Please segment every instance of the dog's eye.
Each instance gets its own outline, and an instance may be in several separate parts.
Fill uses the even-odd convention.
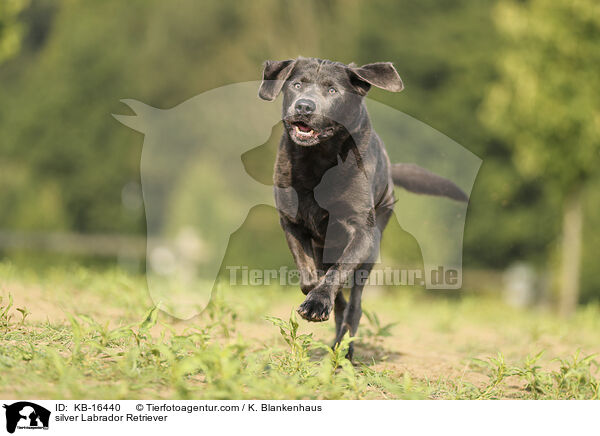
[[[337,91],[334,87],[330,87],[328,90],[329,95],[330,94],[334,94],[338,92]]]
[[[293,85],[294,88],[296,89],[300,89],[302,85],[301,84],[300,82],[295,82]]]

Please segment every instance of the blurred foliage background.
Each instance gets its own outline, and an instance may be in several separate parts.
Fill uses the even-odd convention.
[[[596,0],[530,0],[366,1],[351,0],[303,1],[165,1],[0,0],[0,255],[8,259],[40,257],[40,244],[15,243],[15,236],[56,234],[141,236],[145,234],[144,208],[140,200],[139,170],[142,136],[118,124],[109,114],[127,111],[118,100],[131,97],[158,108],[170,108],[195,95],[225,84],[259,79],[264,60],[311,56],[361,64],[378,61],[394,61],[407,89],[399,96],[374,89],[369,95],[430,125],[484,159],[471,196],[464,237],[464,267],[476,279],[478,270],[488,272],[471,286],[501,289],[497,274],[516,264],[526,265],[552,302],[557,302],[568,314],[576,302],[600,301],[600,281],[595,274],[600,243],[599,181],[597,168],[600,157],[600,6]],[[230,243],[231,256],[256,262],[291,262],[273,210],[256,207]],[[117,262],[119,256],[80,256],[82,262]],[[410,260],[415,241],[405,237]],[[398,248],[385,248],[384,252],[399,257]],[[50,262],[58,261],[57,254],[48,249]],[[387,231],[401,237],[401,230],[393,227]]]

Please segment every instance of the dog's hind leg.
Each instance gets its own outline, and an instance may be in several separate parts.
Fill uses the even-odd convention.
[[[336,329],[336,338],[333,347],[335,347],[340,342],[347,330],[348,329],[342,329],[345,310],[347,306],[347,303],[343,293],[342,289],[340,289],[336,297],[334,305],[334,310]]]
[[[351,292],[347,309],[347,313],[345,315],[344,323],[348,324],[350,337],[354,337],[356,335],[362,314],[361,301],[362,297],[362,293],[368,277],[374,264],[370,264],[363,264],[359,269],[358,267],[357,272],[363,271],[361,274],[365,279],[361,281],[359,280],[355,280]],[[354,350],[354,344],[352,341],[349,345],[349,349],[346,357],[352,361]]]

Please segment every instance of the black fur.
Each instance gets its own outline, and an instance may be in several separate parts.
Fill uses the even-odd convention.
[[[358,67],[320,59],[300,58],[293,60],[266,62],[259,97],[271,101],[283,92],[282,117],[285,129],[279,145],[274,174],[275,198],[286,239],[300,273],[301,291],[307,295],[297,312],[308,321],[326,321],[334,311],[336,326],[335,344],[340,342],[345,334],[355,335],[361,316],[361,297],[365,280],[378,256],[380,237],[392,213],[395,201],[393,187],[395,181],[413,192],[441,195],[464,201],[467,197],[455,184],[417,166],[391,165],[383,143],[372,128],[363,98],[372,86],[396,92],[403,90],[402,82],[392,63],[376,63]],[[348,303],[340,290],[348,279],[354,279]],[[290,208],[290,188],[297,193],[297,208]],[[353,348],[351,343],[348,357],[352,358]]]

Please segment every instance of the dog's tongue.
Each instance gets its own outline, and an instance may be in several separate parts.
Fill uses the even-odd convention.
[[[307,125],[303,123],[298,123],[297,125],[299,130],[303,132],[309,132],[313,129]]]

